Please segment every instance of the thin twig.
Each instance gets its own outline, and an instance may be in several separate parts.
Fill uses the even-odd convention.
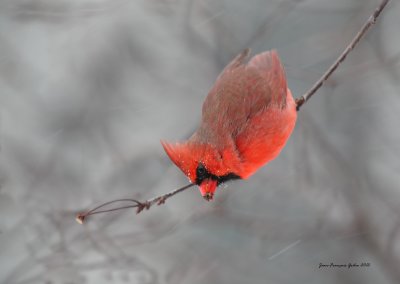
[[[324,83],[338,67],[345,59],[350,52],[359,43],[361,39],[366,33],[369,29],[376,21],[380,14],[390,0],[383,0],[376,9],[359,31],[350,43],[342,53],[337,59],[323,75],[305,94],[300,97],[296,99],[296,106],[297,112],[302,105],[310,99],[314,94]]]
[[[104,203],[88,211],[81,213],[76,214],[76,221],[81,224],[83,224],[86,218],[91,215],[108,212],[115,211],[123,209],[132,208],[137,208],[136,214],[138,214],[144,210],[144,208],[148,210],[151,206],[155,204],[159,205],[164,204],[167,199],[195,185],[191,183],[183,187],[174,190],[168,193],[149,199],[143,202],[133,199],[119,199]],[[131,202],[135,205],[129,205],[108,209],[102,210],[98,210],[108,205],[117,202]]]

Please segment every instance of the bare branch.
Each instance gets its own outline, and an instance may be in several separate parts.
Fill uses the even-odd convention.
[[[314,94],[324,83],[332,74],[345,59],[350,52],[360,41],[369,29],[376,21],[380,14],[390,0],[383,0],[359,31],[350,43],[342,53],[337,59],[323,75],[305,94],[300,97],[296,99],[296,106],[297,112],[302,105],[310,99]]]
[[[133,199],[119,199],[104,203],[86,212],[76,214],[76,220],[79,224],[83,224],[86,218],[91,215],[109,212],[114,211],[131,208],[137,208],[137,215],[145,209],[149,209],[152,205],[156,204],[159,205],[164,204],[167,199],[195,185],[196,184],[189,184],[185,186],[174,190],[168,193],[149,199],[143,202]],[[98,210],[106,206],[117,202],[131,202],[135,204],[129,205],[108,209],[102,210]]]

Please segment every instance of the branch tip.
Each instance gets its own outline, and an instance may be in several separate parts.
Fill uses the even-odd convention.
[[[75,220],[77,220],[75,221],[81,225],[83,225],[84,221],[86,217],[86,213],[78,213],[76,216]]]

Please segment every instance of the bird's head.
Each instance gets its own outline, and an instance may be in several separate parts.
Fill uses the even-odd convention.
[[[177,167],[189,178],[190,182],[198,185],[202,196],[208,201],[212,200],[216,189],[220,184],[233,179],[240,179],[240,176],[236,174],[232,166],[228,165],[229,159],[224,159],[224,153],[220,153],[217,149],[209,144],[201,144],[193,143],[189,141],[184,143],[172,144],[162,141],[162,145],[167,154]],[[226,153],[225,156],[229,154]]]

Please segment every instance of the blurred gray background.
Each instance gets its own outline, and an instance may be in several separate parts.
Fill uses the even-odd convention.
[[[379,0],[251,0],[247,1],[201,0],[91,0],[2,0],[0,6],[0,281],[5,284],[148,283],[400,283],[400,36],[400,6],[398,1],[391,1],[378,22],[329,81],[301,110],[295,131],[281,155],[248,180],[231,183],[218,191],[213,203],[204,202],[196,188],[180,194],[163,205],[137,216],[133,210],[97,216],[81,227],[74,220],[74,213],[115,198],[148,198],[186,184],[186,177],[169,161],[159,142],[160,138],[175,141],[187,138],[199,124],[202,102],[218,74],[233,56],[248,46],[254,53],[277,48],[285,66],[289,85],[295,98],[304,93],[337,57],[378,4]],[[369,267],[349,268],[319,268],[319,264],[349,264],[370,263]]]

